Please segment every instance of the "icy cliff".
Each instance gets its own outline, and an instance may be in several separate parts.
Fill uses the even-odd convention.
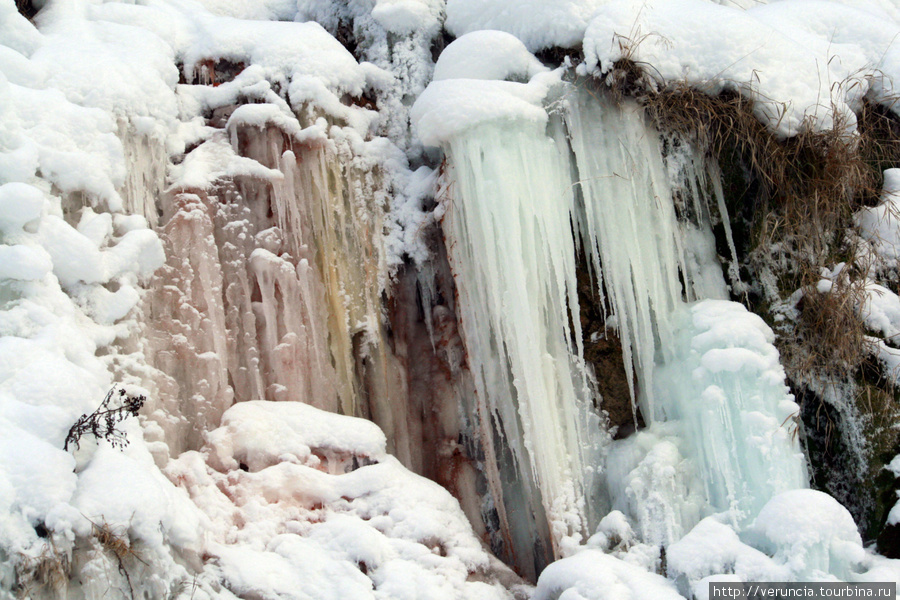
[[[891,535],[897,523],[896,367],[900,365],[896,206],[899,162],[894,94],[900,13],[891,3],[784,0],[780,2],[485,0],[0,1],[0,598],[704,598],[710,581],[793,580],[900,581]],[[71,424],[94,411],[111,388],[115,403],[146,395],[138,416],[87,432],[66,449]],[[760,148],[791,163],[776,181]],[[841,209],[824,206],[833,190]]]

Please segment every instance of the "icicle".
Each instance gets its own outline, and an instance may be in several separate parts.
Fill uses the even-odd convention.
[[[592,474],[605,436],[589,406],[589,392],[585,370],[573,340],[581,337],[575,278],[575,248],[569,217],[573,207],[568,165],[556,144],[544,134],[542,126],[527,122],[489,123],[453,139],[449,145],[451,183],[444,226],[449,238],[449,251],[459,292],[464,336],[473,367],[486,439],[493,439],[492,424],[512,454],[513,465],[503,466],[502,445],[492,451],[502,468],[514,468],[518,474],[494,473],[494,477],[520,478],[526,495],[524,507],[543,504],[551,532],[550,537],[556,557],[564,553],[567,545],[579,539],[587,523],[595,524],[602,507],[584,498],[594,490]],[[540,531],[512,531],[517,551],[529,556]],[[529,525],[520,518],[512,527]]]
[[[717,163],[710,161],[709,170],[709,175],[713,190],[713,195],[716,201],[719,214],[723,224],[731,258],[728,267],[728,273],[730,282],[734,291],[740,293],[746,291],[746,285],[741,280],[736,248],[731,227],[729,214],[725,200],[721,181],[722,175]]]
[[[664,357],[669,351],[673,335],[668,316],[683,301],[678,271],[685,272],[679,232],[666,171],[659,148],[659,134],[645,123],[640,108],[632,102],[617,106],[604,97],[577,90],[567,102],[566,118],[584,202],[574,213],[579,231],[594,268],[606,291],[618,326],[633,400],[641,399],[645,415],[654,415],[653,366],[658,351]],[[634,389],[632,364],[640,389]]]

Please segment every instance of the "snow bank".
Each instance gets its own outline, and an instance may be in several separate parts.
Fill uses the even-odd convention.
[[[855,127],[854,111],[865,94],[892,107],[893,80],[900,76],[894,43],[900,26],[863,9],[822,1],[779,2],[745,11],[733,7],[717,6],[698,0],[681,0],[651,4],[634,0],[617,0],[600,7],[587,29],[584,44],[587,71],[608,72],[617,60],[627,58],[645,66],[646,72],[662,86],[667,82],[684,82],[712,95],[729,88],[753,99],[756,116],[780,136],[791,136],[806,128],[826,130],[838,126]]]
[[[204,513],[214,518],[208,525],[211,536],[206,550],[213,558],[206,570],[224,581],[227,588],[241,596],[298,598],[487,599],[511,598],[497,580],[515,577],[493,560],[475,537],[456,500],[436,484],[406,471],[394,458],[383,454],[384,434],[370,422],[325,412],[303,404],[260,402],[235,404],[223,417],[223,427],[210,433],[210,451],[222,455],[225,448],[248,461],[249,472],[240,469],[236,462],[223,461],[221,472],[208,468],[201,453],[189,452],[168,465],[167,473],[181,483]]]
[[[714,96],[724,89],[733,89],[759,101],[753,105],[758,117],[785,136],[798,132],[805,115],[826,111],[827,105],[819,107],[822,98],[830,98],[830,83],[844,79],[831,72],[827,60],[818,64],[818,44],[809,49],[809,40],[796,41],[754,18],[748,11],[713,5],[701,0],[684,0],[648,5],[643,2],[626,0],[609,3],[600,10],[587,29],[584,46],[587,69],[606,74],[619,59],[627,58],[647,67],[647,71],[661,87],[670,81],[684,81]],[[863,67],[861,57],[856,57],[855,67]]]
[[[122,86],[135,85],[128,97],[112,95],[103,100],[104,84],[85,74],[91,59],[77,50],[96,51],[84,38],[62,25],[43,36],[16,13],[12,2],[4,2],[0,8],[4,24],[0,53],[15,60],[0,61],[0,265],[0,488],[0,555],[22,585],[41,585],[40,571],[72,559],[76,546],[96,548],[90,555],[80,557],[71,593],[98,593],[125,584],[116,577],[98,578],[90,574],[109,568],[112,559],[99,541],[99,530],[110,532],[140,556],[147,575],[142,588],[152,595],[164,596],[173,581],[187,577],[187,571],[172,556],[189,554],[199,540],[199,514],[183,492],[176,489],[157,469],[138,423],[131,418],[122,425],[131,444],[122,452],[86,433],[76,454],[62,450],[66,435],[77,417],[95,410],[112,384],[112,368],[138,364],[126,351],[113,359],[111,348],[130,336],[136,325],[133,310],[140,299],[140,288],[163,260],[161,242],[141,217],[121,220],[104,211],[122,210],[126,163],[115,116],[109,110],[144,110],[131,102],[144,93],[152,103],[157,92],[143,88],[117,68],[142,69],[148,66],[121,46],[99,50],[111,57],[98,72],[122,78]],[[144,49],[144,38],[136,38],[133,48]],[[113,97],[125,102],[125,108],[107,100]],[[68,57],[59,47],[71,43]],[[100,95],[84,93],[89,87]]]

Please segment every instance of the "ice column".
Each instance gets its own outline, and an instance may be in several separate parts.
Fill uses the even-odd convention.
[[[675,357],[657,370],[657,381],[660,410],[654,418],[678,421],[688,448],[688,454],[695,464],[710,509],[715,512],[730,511],[735,524],[743,524],[757,515],[766,502],[778,493],[807,486],[805,462],[796,440],[796,425],[790,417],[800,412],[788,390],[771,329],[756,315],[749,312],[739,303],[715,300],[705,300],[685,307],[678,314],[679,332],[675,341]]]
[[[523,487],[524,498],[518,498],[512,489],[494,490],[494,498],[504,498],[504,506],[497,506],[501,527],[509,531],[517,553],[531,553],[534,540],[542,538],[540,504],[547,516],[554,555],[564,554],[566,544],[579,539],[598,504],[584,501],[594,490],[593,472],[606,436],[590,407],[590,393],[581,354],[581,335],[575,277],[575,244],[570,222],[573,199],[567,155],[544,132],[543,124],[512,121],[486,123],[453,138],[449,143],[450,179],[444,228],[449,240],[449,253],[458,288],[462,327],[476,383],[487,448],[488,475],[497,488],[501,477]],[[512,464],[503,464],[502,452],[509,448]],[[521,511],[514,524],[509,512]]]

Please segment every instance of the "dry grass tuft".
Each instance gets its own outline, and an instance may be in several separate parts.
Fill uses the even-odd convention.
[[[829,293],[820,293],[814,287],[809,286],[799,304],[799,319],[792,338],[784,340],[781,349],[784,364],[794,379],[803,379],[807,373],[831,381],[838,381],[860,366],[867,356],[865,328],[857,313],[857,308],[865,292],[863,279],[854,279],[841,273]]]
[[[92,521],[93,535],[102,547],[120,560],[133,556],[137,556],[131,547],[127,534],[114,531],[112,527],[106,522],[102,522],[98,524]]]
[[[130,594],[134,599],[134,590],[129,573],[126,567],[126,563],[133,560],[149,566],[134,549],[126,530],[117,531],[110,525],[104,521],[98,523],[88,519],[92,526],[92,535],[100,547],[116,559],[118,570],[126,580]]]
[[[68,554],[58,549],[51,539],[43,544],[40,554],[33,556],[19,553],[15,566],[17,597],[21,599],[29,598],[39,590],[49,589],[58,594],[64,589],[69,578],[70,563]]]

